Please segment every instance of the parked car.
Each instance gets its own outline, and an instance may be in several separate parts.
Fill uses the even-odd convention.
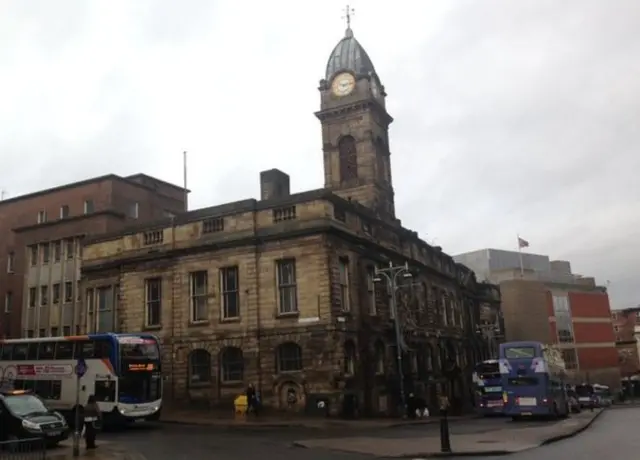
[[[42,439],[47,446],[54,446],[68,438],[70,431],[65,419],[60,413],[48,409],[40,398],[28,390],[20,390],[0,389],[0,441],[13,441]]]
[[[579,406],[583,409],[592,409],[600,406],[598,404],[598,399],[595,393],[592,385],[588,384],[581,384],[575,386],[575,391],[578,397]]]
[[[613,398],[609,387],[605,385],[593,384],[594,394],[597,399],[597,403],[598,407],[607,407],[613,405]]]

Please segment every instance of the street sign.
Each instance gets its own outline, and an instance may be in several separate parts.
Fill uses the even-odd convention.
[[[78,378],[79,378],[83,377],[87,370],[87,366],[85,361],[84,358],[79,358],[76,365],[75,369],[75,373]]]

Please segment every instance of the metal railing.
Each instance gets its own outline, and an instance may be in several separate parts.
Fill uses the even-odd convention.
[[[4,441],[0,441],[0,460],[42,460],[46,459],[46,440],[43,438],[34,438],[32,439],[25,439]]]

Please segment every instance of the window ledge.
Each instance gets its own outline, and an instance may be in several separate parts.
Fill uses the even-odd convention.
[[[221,387],[227,387],[231,388],[244,387],[244,381],[242,380],[235,380],[233,381],[221,381],[220,384]]]
[[[241,322],[241,317],[237,316],[239,317],[220,318],[220,323],[237,323]]]
[[[147,325],[143,326],[143,330],[147,331],[156,330],[161,330],[163,326],[161,324],[159,325]]]
[[[296,312],[288,312],[284,313],[278,312],[276,314],[276,319],[293,318],[299,317],[299,313],[300,314],[297,310]]]
[[[305,370],[301,369],[298,369],[300,370],[282,370],[277,372],[278,375],[283,375],[281,374],[289,375],[294,374],[301,373]]]
[[[214,384],[211,380],[207,382],[197,382],[189,383],[188,386],[189,389],[202,389],[210,387]]]
[[[191,326],[196,327],[209,325],[209,320],[201,320],[197,321],[191,321],[189,322],[189,326]]]

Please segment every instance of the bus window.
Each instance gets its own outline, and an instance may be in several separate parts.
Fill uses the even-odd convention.
[[[11,360],[12,356],[13,346],[12,344],[4,344],[2,348],[2,351],[0,356],[0,360],[7,360],[7,361]]]
[[[508,380],[508,384],[514,386],[534,386],[538,384],[538,379],[535,377],[518,377],[516,378],[509,378]]]
[[[55,359],[73,359],[73,342],[69,341],[56,342]]]
[[[40,342],[38,349],[38,360],[50,360],[54,359],[55,342]]]
[[[28,344],[16,344],[15,343],[13,352],[12,359],[17,361],[21,360],[25,360],[27,359],[28,349]]]
[[[94,357],[100,359],[109,358],[111,353],[111,342],[107,340],[99,340],[95,342],[95,346]]]
[[[36,343],[30,343],[26,346],[28,346],[27,357],[26,359],[31,360],[37,360],[38,358],[38,344]]]
[[[77,341],[75,349],[75,358],[82,358],[89,359],[94,357],[95,345],[93,341]]]

